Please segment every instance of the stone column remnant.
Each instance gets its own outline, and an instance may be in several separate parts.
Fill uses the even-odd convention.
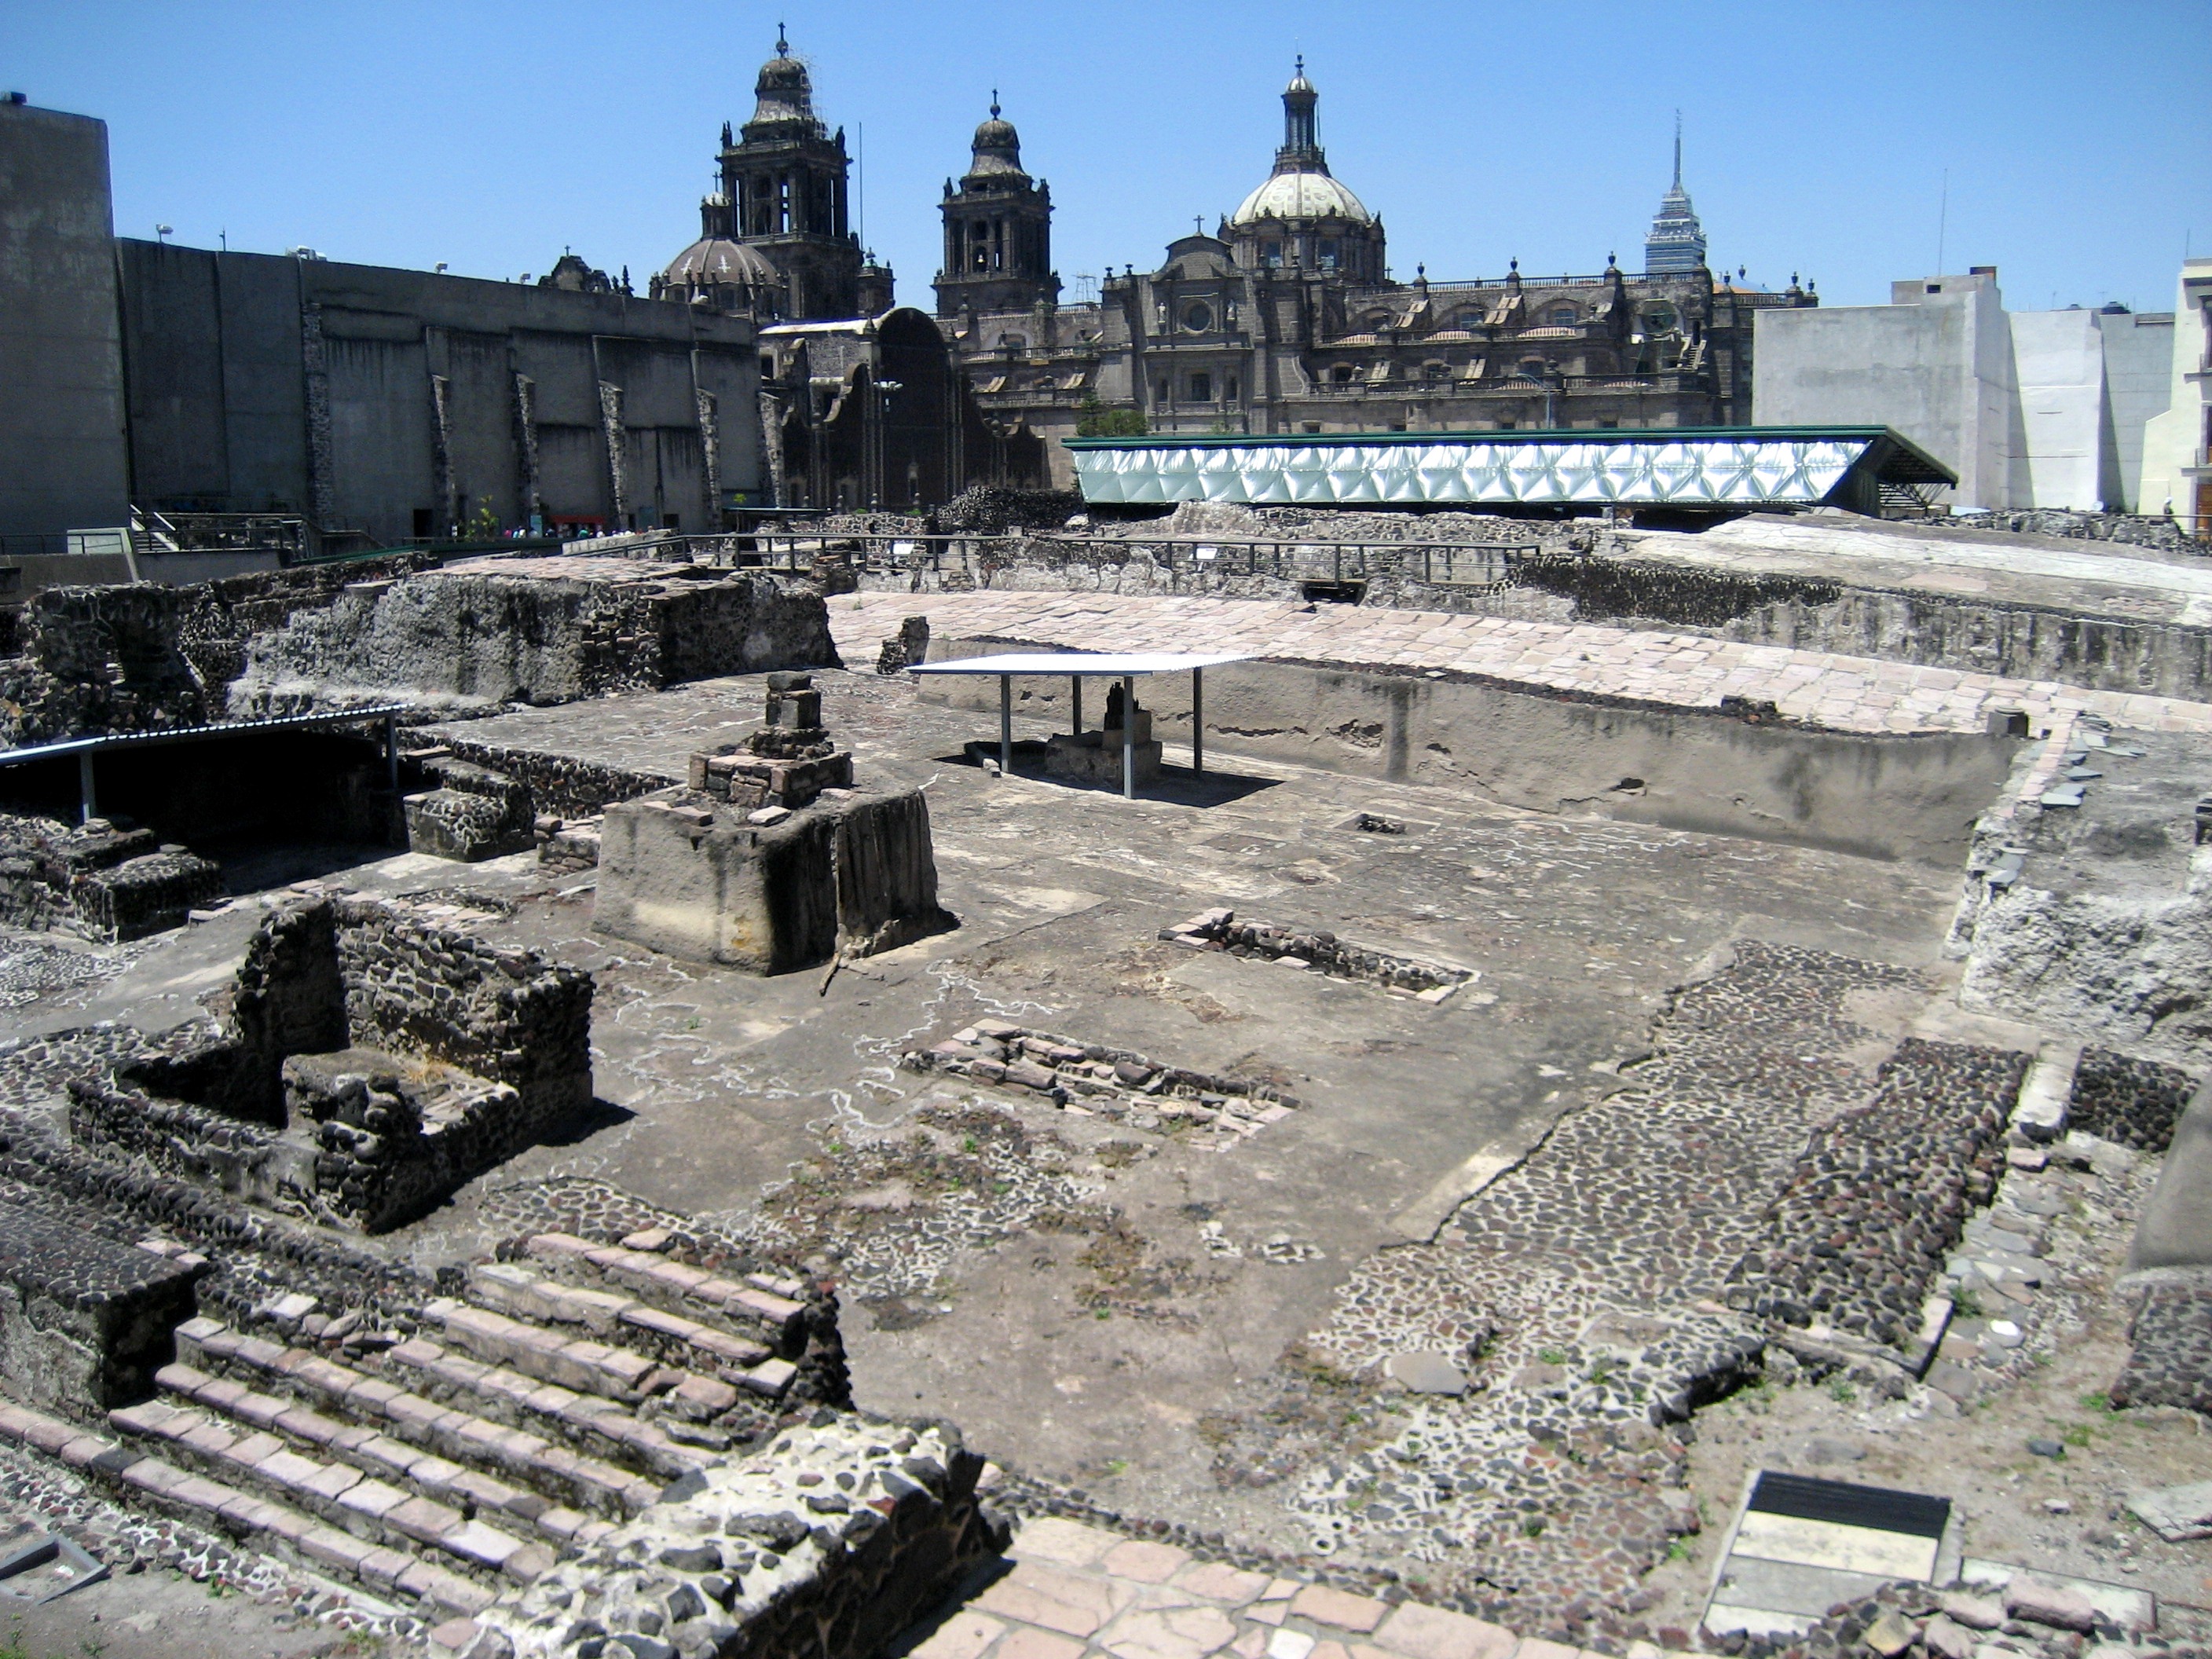
[[[514,374],[514,404],[520,515],[526,523],[537,519],[543,514],[534,380],[520,372]]]
[[[608,451],[614,530],[628,529],[630,501],[627,461],[627,441],[622,409],[623,388],[604,380],[598,384],[603,428]]]

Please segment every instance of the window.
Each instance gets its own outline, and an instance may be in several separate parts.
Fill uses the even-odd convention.
[[[1540,379],[1546,372],[1547,365],[1543,359],[1532,357],[1522,360],[1516,371],[1522,375]]]
[[[1236,401],[1239,396],[1239,387],[1237,376],[1232,373],[1226,377],[1224,397],[1226,401]]]
[[[1674,307],[1662,301],[1647,307],[1644,314],[1644,329],[1647,333],[1662,334],[1674,331],[1679,325],[1679,314]]]
[[[1002,349],[1017,350],[1024,349],[1027,344],[1025,336],[1012,332],[1000,334],[999,344]]]
[[[1195,402],[1208,402],[1212,400],[1212,384],[1210,374],[1204,372],[1194,372],[1189,377],[1189,398]]]
[[[1213,313],[1211,307],[1203,301],[1194,301],[1185,307],[1182,314],[1182,323],[1186,330],[1194,332],[1205,332],[1213,326]]]
[[[1550,308],[1547,315],[1547,325],[1555,327],[1571,327],[1576,325],[1579,319],[1578,309],[1571,303],[1561,303]]]
[[[1356,369],[1352,365],[1340,364],[1333,367],[1330,372],[1332,382],[1340,385],[1352,384],[1356,377]]]
[[[660,527],[664,530],[672,532],[681,532],[680,514],[666,512],[662,514]]]
[[[433,508],[416,508],[412,514],[412,535],[415,539],[428,540],[433,536]]]
[[[1158,400],[1164,404],[1172,402],[1170,381],[1164,380],[1158,383]]]
[[[1339,262],[1339,244],[1336,239],[1322,239],[1320,244],[1318,263],[1323,270],[1332,270],[1337,268]]]
[[[1496,423],[1497,429],[1508,431],[1517,429],[1517,421],[1511,419],[1502,419]]]
[[[1318,434],[1322,429],[1321,422],[1315,421],[1308,421],[1301,423],[1301,428],[1304,433],[1310,434]]]
[[[1283,263],[1283,244],[1279,240],[1269,240],[1263,243],[1261,248],[1261,264],[1267,268],[1279,268]]]
[[[1449,378],[1449,366],[1443,362],[1431,362],[1424,364],[1421,372],[1423,380],[1433,382],[1445,381]]]
[[[1600,419],[1597,423],[1599,429],[1617,429],[1620,424],[1618,419]]]

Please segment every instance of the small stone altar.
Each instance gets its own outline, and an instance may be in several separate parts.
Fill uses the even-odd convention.
[[[1141,784],[1158,778],[1164,746],[1152,737],[1152,714],[1136,704],[1133,696],[1124,702],[1121,686],[1109,687],[1102,729],[1054,735],[1048,740],[1045,767],[1048,775],[1120,786],[1124,781],[1124,744],[1133,747],[1133,781]]]
[[[763,728],[743,742],[691,756],[687,783],[608,806],[602,824],[594,928],[682,958],[775,975],[839,957],[874,955],[957,924],[939,905],[927,802],[921,792],[855,788],[850,752],[837,748],[821,722],[821,694],[805,673],[769,675]]]

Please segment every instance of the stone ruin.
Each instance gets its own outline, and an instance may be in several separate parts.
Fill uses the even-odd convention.
[[[683,958],[771,974],[888,951],[957,924],[938,902],[935,860],[924,793],[855,788],[850,752],[837,748],[821,723],[820,693],[803,672],[769,675],[764,727],[744,743],[691,756],[688,782],[609,806],[604,817],[594,924],[597,930]]]
[[[129,1248],[33,1214],[18,1214],[0,1234],[0,1367],[20,1396],[35,1405],[72,1411],[131,1404],[153,1390],[155,1372],[173,1356],[172,1330],[196,1312],[195,1285],[210,1264],[195,1252],[167,1256]]]
[[[317,1221],[374,1233],[407,1221],[589,1105],[592,1095],[589,1045],[590,975],[527,951],[501,951],[374,900],[319,898],[281,907],[263,923],[235,979],[225,1028],[175,1053],[124,1062],[106,1078],[80,1078],[70,1084],[70,1127],[78,1141],[143,1158],[165,1172]]]
[[[1053,735],[1048,739],[1045,769],[1048,775],[1118,786],[1124,781],[1125,744],[1133,751],[1130,761],[1135,782],[1139,785],[1158,780],[1163,760],[1164,745],[1152,736],[1152,716],[1115,682],[1108,691],[1101,729]]]
[[[131,939],[185,924],[191,911],[213,902],[223,890],[219,866],[177,843],[163,843],[153,830],[95,818],[73,828],[51,819],[0,815],[0,923],[31,929],[64,926],[107,943]]]

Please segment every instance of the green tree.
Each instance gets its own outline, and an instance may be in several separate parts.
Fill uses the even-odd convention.
[[[1132,437],[1146,435],[1149,428],[1142,411],[1133,408],[1109,408],[1099,402],[1095,392],[1087,395],[1079,409],[1076,435],[1079,437]]]

